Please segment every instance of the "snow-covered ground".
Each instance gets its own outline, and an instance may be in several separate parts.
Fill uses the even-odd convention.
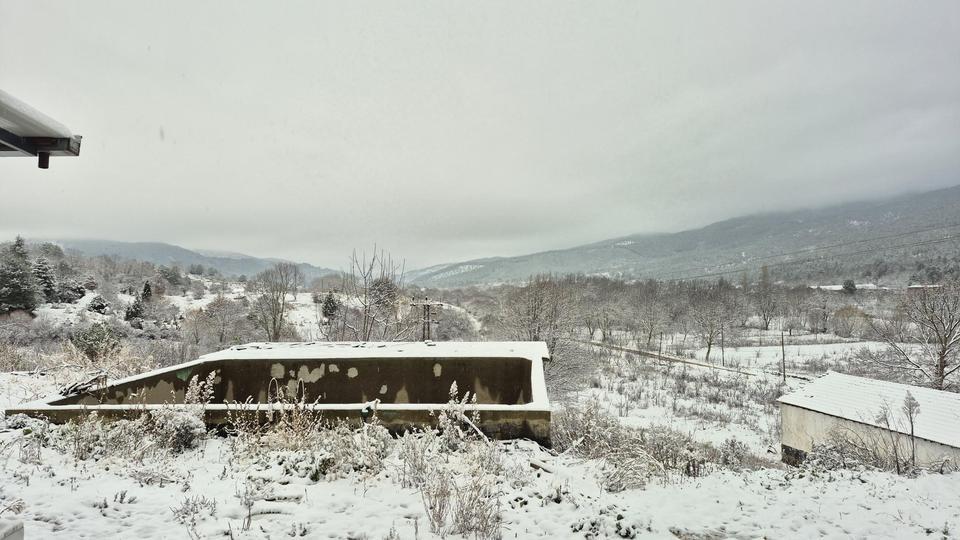
[[[602,474],[611,464],[545,449],[529,441],[495,442],[501,464],[485,472],[494,491],[486,497],[501,515],[500,535],[504,538],[588,538],[621,537],[711,539],[738,538],[956,538],[960,532],[960,473],[944,475],[923,473],[917,479],[870,471],[813,471],[786,467],[779,462],[779,409],[773,403],[782,390],[778,379],[760,374],[749,376],[697,366],[661,365],[651,359],[609,353],[591,386],[577,393],[574,402],[595,402],[625,425],[645,429],[669,428],[716,448],[733,438],[745,444],[756,465],[741,469],[710,466],[705,476],[690,477],[674,472],[654,479],[643,488],[607,492]],[[393,438],[387,444],[382,468],[316,476],[302,474],[295,464],[311,455],[310,451],[266,451],[253,454],[237,449],[234,437],[204,436],[198,447],[179,454],[160,452],[142,460],[112,453],[98,459],[77,459],[71,452],[70,439],[57,427],[36,454],[28,444],[32,434],[0,417],[0,511],[20,500],[28,538],[442,538],[430,529],[424,495],[405,479],[404,442]],[[65,374],[56,372],[45,374],[0,373],[0,408],[54,394]],[[460,452],[435,458],[453,470],[467,471],[467,454]],[[293,305],[303,324],[316,324],[309,317],[314,304],[307,294]],[[458,476],[457,490],[465,489],[470,476]],[[446,538],[472,538],[450,532]],[[790,388],[805,382],[788,380]]]
[[[848,341],[833,343],[817,343],[785,345],[782,350],[779,343],[761,346],[728,347],[723,350],[723,358],[725,365],[735,367],[778,370],[784,354],[788,365],[788,372],[797,371],[823,372],[822,366],[840,366],[846,364],[859,353],[864,350],[875,352],[886,350],[889,345],[874,341]],[[721,363],[721,350],[717,347],[713,347],[710,353],[710,362]],[[696,360],[703,361],[706,357],[706,348],[700,348],[694,352]]]
[[[694,441],[719,445],[731,437],[746,444],[757,457],[775,462],[779,461],[779,409],[775,402],[778,396],[802,383],[795,379],[788,379],[787,386],[782,389],[779,377],[760,373],[748,375],[692,365],[658,364],[655,360],[622,353],[604,369],[592,388],[581,393],[579,400],[597,399],[607,411],[619,417],[624,424],[639,427],[664,426],[688,434]]]
[[[28,538],[187,538],[189,532],[199,538],[390,538],[440,538],[430,531],[423,498],[416,488],[403,486],[398,453],[391,451],[384,469],[373,475],[357,472],[338,478],[313,480],[291,473],[281,465],[282,454],[252,459],[234,454],[229,439],[210,437],[199,448],[157,463],[134,463],[120,457],[81,461],[50,448],[42,448],[38,462],[20,462],[15,442],[17,429],[0,434],[6,456],[0,474],[0,508],[20,498],[25,506],[18,518],[24,520]],[[956,475],[923,475],[913,480],[875,472],[835,472],[816,477],[774,468],[740,472],[718,471],[701,478],[676,477],[622,493],[605,492],[597,478],[599,463],[566,455],[556,456],[528,441],[500,442],[504,472],[495,479],[504,538],[601,538],[605,537],[684,538],[951,538],[960,530],[960,478]],[[195,524],[178,522],[175,511],[187,501],[215,501],[215,510],[206,505],[194,514]],[[242,530],[248,511],[245,500],[252,500],[250,529]]]

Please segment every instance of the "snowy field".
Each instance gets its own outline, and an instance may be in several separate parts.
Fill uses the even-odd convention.
[[[20,462],[16,449],[7,448],[0,492],[0,507],[22,499],[28,538],[325,538],[441,538],[431,531],[422,495],[415,487],[403,485],[403,463],[394,447],[378,472],[358,471],[313,480],[288,465],[310,453],[275,452],[254,457],[236,455],[227,439],[211,437],[198,448],[169,459],[144,464],[117,457],[80,461],[56,450],[43,448],[35,462]],[[960,483],[955,476],[927,475],[909,481],[885,473],[843,472],[804,477],[784,470],[719,471],[702,478],[678,478],[619,493],[606,492],[596,476],[600,463],[568,456],[556,456],[527,441],[495,443],[501,464],[490,479],[503,538],[588,538],[592,537],[697,538],[950,538],[960,529]],[[446,457],[468,469],[473,449]],[[16,440],[16,429],[0,435],[5,446]]]
[[[753,369],[780,370],[781,359],[785,356],[788,372],[815,373],[822,373],[828,369],[842,368],[864,351],[879,352],[888,349],[888,344],[874,341],[842,341],[830,343],[807,343],[786,345],[781,349],[779,342],[758,346],[726,347],[721,358],[721,351],[716,346],[711,350],[710,361],[719,364],[722,358],[725,366]],[[706,357],[706,347],[695,350],[694,357],[702,362]]]
[[[18,508],[29,538],[474,538],[849,538],[955,538],[960,530],[960,475],[922,474],[915,480],[881,472],[792,469],[779,463],[779,413],[773,403],[780,390],[777,378],[749,377],[704,368],[658,366],[655,362],[621,356],[607,357],[589,388],[577,393],[573,402],[595,403],[621,425],[687,437],[703,451],[724,446],[732,438],[745,445],[741,464],[707,463],[695,478],[672,469],[622,491],[610,487],[610,474],[625,465],[582,455],[575,448],[561,454],[527,441],[494,442],[460,437],[454,450],[436,432],[395,438],[371,426],[299,444],[295,438],[264,439],[255,447],[243,436],[200,435],[191,449],[171,450],[157,447],[159,440],[139,431],[127,442],[95,423],[65,428],[12,418],[0,421],[0,508]],[[58,383],[52,375],[1,374],[0,405],[22,402],[54,391]],[[446,474],[451,480],[448,510],[441,529],[431,529],[427,494],[439,489],[433,482]],[[497,526],[483,533],[458,533],[467,507],[491,512]],[[136,450],[116,451],[126,443]]]

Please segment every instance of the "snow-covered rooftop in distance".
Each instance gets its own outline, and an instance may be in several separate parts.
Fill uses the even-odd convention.
[[[237,359],[292,359],[403,358],[407,357],[420,358],[511,358],[525,358],[537,361],[550,356],[545,342],[428,342],[274,342],[252,343],[236,346],[202,356],[200,360]]]
[[[72,137],[71,131],[65,126],[4,91],[0,89],[0,128],[10,132],[20,137],[39,137],[68,138]]]
[[[885,406],[888,411],[892,430],[909,434],[907,419],[902,409],[908,391],[919,404],[919,413],[915,419],[915,435],[920,438],[954,447],[960,448],[960,394],[907,385],[852,376],[834,372],[829,373],[814,380],[795,392],[783,396],[778,400],[782,403],[874,426],[883,427],[877,420]]]

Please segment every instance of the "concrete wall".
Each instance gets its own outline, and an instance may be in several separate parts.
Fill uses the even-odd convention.
[[[436,416],[430,414],[430,409],[440,409],[448,402],[451,385],[456,382],[459,396],[469,393],[476,396],[481,429],[495,438],[528,437],[549,446],[550,411],[548,402],[535,400],[537,378],[542,386],[542,376],[530,359],[521,357],[456,357],[435,358],[402,357],[392,358],[288,359],[223,359],[199,361],[126,379],[97,390],[57,399],[40,408],[10,408],[7,413],[41,414],[55,422],[62,422],[95,409],[104,418],[134,417],[146,409],[172,403],[182,403],[189,381],[195,376],[204,381],[211,372],[216,372],[214,398],[205,411],[205,419],[209,425],[226,424],[228,405],[252,400],[251,409],[245,413],[268,419],[264,409],[280,389],[293,399],[305,396],[305,401],[329,419],[338,418],[360,421],[360,411],[367,402],[379,399],[378,417],[388,428],[399,431],[411,426],[436,423]]]
[[[514,405],[530,403],[532,399],[531,376],[531,361],[522,358],[352,358],[331,360],[218,360],[205,362],[176,371],[146,376],[124,383],[112,384],[101,392],[72,396],[55,401],[54,405],[82,404],[89,405],[104,404],[181,402],[190,379],[197,375],[202,381],[212,371],[217,370],[214,403],[242,401],[249,398],[258,403],[268,403],[268,392],[275,395],[277,387],[269,388],[273,380],[292,397],[305,393],[306,401],[322,403],[362,403],[378,399],[385,403],[442,404],[449,400],[449,391],[453,382],[457,383],[459,396],[469,392],[477,397],[478,404],[497,404]]]
[[[814,443],[825,442],[835,428],[846,430],[866,440],[875,440],[883,436],[883,441],[890,441],[891,432],[874,426],[852,421],[781,403],[781,441],[784,448],[784,461],[794,461],[801,455],[792,451],[811,452]],[[916,443],[916,456],[918,465],[941,463],[948,458],[954,463],[960,463],[960,449],[917,438]],[[909,452],[910,444],[910,436],[893,432],[894,441]]]

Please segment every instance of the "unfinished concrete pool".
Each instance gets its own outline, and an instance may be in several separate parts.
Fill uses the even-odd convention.
[[[131,416],[153,408],[182,406],[190,379],[213,379],[213,399],[204,408],[205,422],[212,427],[228,423],[228,412],[257,415],[267,420],[277,409],[294,405],[276,400],[278,393],[292,397],[323,413],[324,418],[359,421],[374,408],[380,421],[394,432],[435,422],[436,416],[430,413],[446,407],[454,381],[460,395],[476,396],[476,402],[465,405],[465,410],[479,413],[479,428],[493,438],[529,438],[549,445],[550,409],[542,365],[550,356],[545,342],[298,342],[294,343],[252,343],[205,355],[196,360],[114,381],[66,396],[7,409],[7,415],[21,413],[61,422],[95,411],[106,419]]]

